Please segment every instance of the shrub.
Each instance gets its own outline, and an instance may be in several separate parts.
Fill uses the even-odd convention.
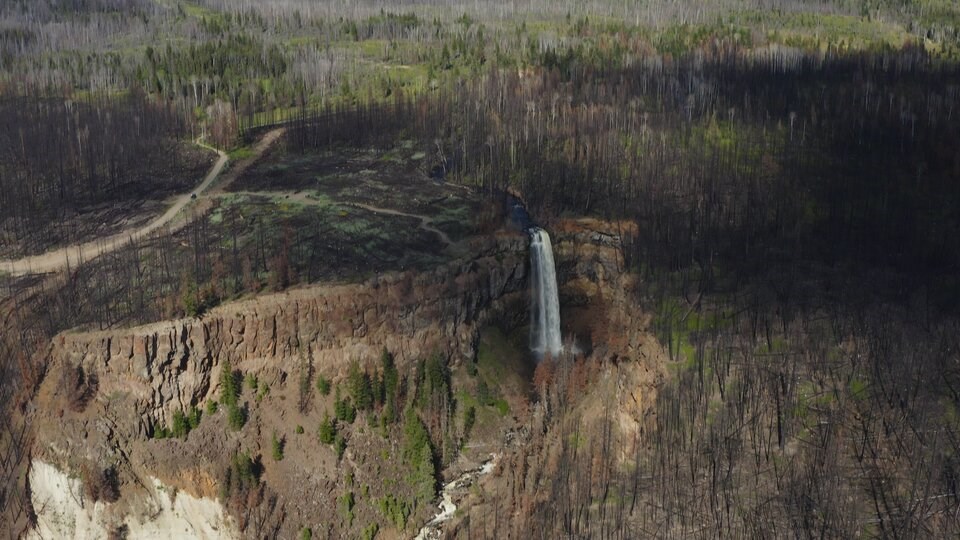
[[[298,409],[301,414],[306,412],[310,402],[311,380],[313,371],[312,364],[305,360],[301,362],[301,371],[298,388]]]
[[[295,429],[295,433],[298,434],[302,434],[304,433],[304,429],[302,425],[297,425]]]
[[[384,402],[384,388],[382,378],[379,374],[375,373],[370,379],[370,385],[372,396],[373,405],[377,407],[382,406]]]
[[[325,444],[333,444],[336,434],[336,427],[330,418],[328,413],[325,411],[323,419],[318,430],[318,436],[321,442]]]
[[[247,412],[245,407],[241,407],[236,405],[233,405],[228,408],[228,423],[230,428],[235,431],[239,431],[245,424],[247,420]]]
[[[263,469],[259,455],[255,460],[247,453],[236,453],[231,459],[224,471],[220,483],[220,497],[226,505],[235,512],[241,513],[248,509],[251,503],[258,495],[260,479]]]
[[[312,540],[312,529],[309,527],[303,527],[300,534],[300,539],[303,540]]]
[[[215,414],[218,410],[218,404],[217,402],[212,400],[208,400],[206,404],[206,410],[208,415],[211,415]]]
[[[325,396],[329,395],[331,388],[331,382],[322,375],[318,375],[316,386],[321,395]]]
[[[493,397],[485,380],[480,379],[477,385],[477,401],[483,405],[493,405]]]
[[[196,429],[199,426],[202,414],[202,413],[196,406],[192,406],[190,412],[190,413],[187,417],[187,423],[190,430]]]
[[[345,451],[347,445],[346,441],[341,434],[337,434],[334,441],[333,445],[337,456],[338,461],[341,459]]]
[[[230,363],[226,361],[221,370],[221,396],[220,401],[227,409],[228,424],[231,429],[235,431],[241,429],[246,422],[247,418],[247,413],[245,408],[241,408],[238,403],[241,390],[241,376],[239,372],[232,370]]]
[[[396,498],[392,493],[384,497],[378,501],[379,508],[384,517],[394,524],[398,530],[403,530],[406,526],[410,513],[410,505],[401,499]]]
[[[448,395],[450,391],[450,372],[443,358],[439,354],[434,354],[425,362],[425,381],[426,391],[420,396],[424,401],[432,398],[436,395]]]
[[[112,466],[102,470],[93,466],[87,465],[82,469],[82,478],[85,495],[94,502],[102,500],[106,502],[116,502],[119,497],[119,484],[116,471]]]
[[[374,522],[365,527],[362,532],[361,537],[365,540],[373,540],[376,536],[379,530],[379,525]]]
[[[355,359],[351,364],[348,376],[348,388],[353,402],[359,410],[367,410],[371,409],[374,403],[374,399],[370,377],[366,372],[361,370],[358,363]]]
[[[463,436],[464,442],[468,438],[471,430],[475,423],[476,417],[476,412],[474,406],[469,406],[464,413],[464,421]]]
[[[352,511],[355,504],[355,499],[352,491],[344,494],[338,500],[341,512],[345,521],[347,521],[348,525],[352,523],[354,516]]]
[[[282,439],[278,439],[276,432],[272,433],[272,439],[271,443],[272,449],[272,456],[275,461],[279,461],[283,459],[284,455],[283,454],[284,441]]]
[[[267,396],[270,392],[270,387],[265,383],[261,382],[259,387],[259,391],[255,397],[255,398],[258,403],[262,401],[263,398]]]
[[[246,492],[249,488],[254,487],[259,484],[261,469],[259,458],[255,461],[247,452],[235,454],[232,458],[230,466],[227,471],[225,486],[228,493]]]
[[[181,303],[185,314],[189,317],[196,317],[201,313],[200,302],[198,296],[196,284],[190,281],[182,290],[181,295]]]
[[[175,411],[173,415],[171,435],[176,438],[184,438],[190,430],[186,417],[182,411]]]
[[[350,401],[349,398],[345,400],[341,399],[339,387],[337,387],[335,391],[335,403],[334,401],[335,416],[337,420],[351,424],[353,423],[356,417],[356,410]]]
[[[82,412],[86,407],[91,398],[96,394],[98,384],[98,380],[95,373],[86,374],[81,365],[75,366],[66,366],[62,369],[59,383],[59,387],[65,391],[67,405],[73,412]]]
[[[384,436],[386,436],[387,430],[390,424],[394,423],[396,419],[396,414],[394,406],[390,401],[387,401],[382,409],[380,419],[380,426],[383,432]]]
[[[238,384],[239,372],[233,371],[229,361],[225,361],[220,373],[221,395],[220,400],[221,404],[228,407],[236,405],[240,394],[240,385]]]

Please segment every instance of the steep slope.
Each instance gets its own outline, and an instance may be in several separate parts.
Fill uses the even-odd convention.
[[[361,284],[321,286],[287,291],[221,306],[201,318],[170,321],[119,331],[61,334],[50,348],[48,374],[35,400],[36,472],[30,479],[39,482],[34,501],[42,525],[62,519],[49,516],[49,512],[68,514],[51,495],[52,465],[64,471],[113,471],[124,511],[88,514],[88,520],[107,520],[91,527],[115,527],[157,512],[153,480],[196,497],[221,497],[221,467],[239,452],[266,455],[262,439],[276,432],[293,436],[290,415],[298,414],[297,424],[308,427],[314,450],[300,440],[286,442],[289,463],[301,463],[288,473],[296,475],[316,451],[314,432],[324,413],[333,409],[329,397],[315,396],[313,407],[299,407],[304,385],[296,381],[309,369],[308,391],[316,374],[338,385],[345,380],[352,362],[372,367],[385,349],[393,354],[400,373],[414,373],[417,361],[436,354],[453,363],[472,361],[480,327],[504,309],[524,309],[526,247],[524,237],[512,234],[476,240],[473,245],[475,256],[425,273],[387,274]],[[177,417],[223,397],[222,367],[227,365],[262,382],[244,398],[248,424],[236,435],[226,430],[225,412],[206,411],[202,425],[182,441],[151,439],[177,423]],[[267,468],[263,477],[274,490],[284,494],[295,493],[299,485],[287,485],[284,473]],[[336,501],[313,500],[303,505],[302,514],[322,513],[311,506],[328,506],[336,513]],[[338,458],[319,468],[328,481],[338,477]],[[264,526],[277,526],[284,517],[272,516]],[[367,452],[360,450],[345,457],[367,459]],[[350,443],[370,436],[360,428]]]
[[[521,463],[536,455],[537,470],[552,471],[557,435],[543,436],[559,409],[559,394],[529,383],[531,356],[521,344],[510,361],[495,369],[477,356],[481,332],[491,324],[509,335],[523,335],[528,315],[528,238],[514,232],[470,240],[472,256],[425,273],[389,273],[363,283],[307,287],[222,305],[199,318],[167,321],[125,330],[60,334],[50,348],[48,373],[33,403],[36,438],[31,484],[39,533],[94,535],[125,531],[133,538],[170,525],[193,537],[295,535],[306,527],[316,534],[410,536],[437,511],[426,505],[437,486],[427,487],[410,455],[411,426],[419,422],[426,428],[434,466],[446,467],[448,479],[475,468],[492,454],[502,455],[494,474],[480,482],[494,487],[529,469]],[[556,256],[565,335],[574,337],[584,359],[562,365],[556,373],[593,373],[572,402],[588,425],[615,395],[618,437],[636,439],[652,403],[658,378],[658,345],[645,331],[646,317],[631,307],[632,278],[623,271],[617,227],[592,220],[557,224]],[[461,529],[463,516],[485,507],[472,490],[460,504],[462,510],[441,528],[450,533]],[[400,384],[391,403],[383,365],[378,362],[386,350],[395,362]],[[357,392],[360,372],[383,402],[367,409]],[[324,441],[324,425],[345,407],[356,408],[349,421],[333,419],[337,441]],[[235,388],[239,426],[223,396]],[[473,407],[479,408],[475,430],[464,420]],[[477,366],[490,390],[478,390]],[[518,490],[517,501],[530,499]]]

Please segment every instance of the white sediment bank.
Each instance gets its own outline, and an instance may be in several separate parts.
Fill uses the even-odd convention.
[[[121,502],[114,505],[103,502],[92,502],[85,497],[81,480],[69,476],[52,465],[36,460],[32,463],[29,477],[32,501],[37,518],[37,527],[26,537],[37,539],[57,539],[61,538],[90,539],[107,538],[110,532],[125,528],[127,538],[174,538],[229,539],[240,537],[232,522],[217,501],[205,498],[198,498],[166,486],[156,479],[151,477],[148,490],[131,496],[132,500],[122,500],[123,513],[119,512]]]

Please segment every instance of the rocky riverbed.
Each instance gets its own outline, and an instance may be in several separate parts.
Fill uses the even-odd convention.
[[[443,524],[453,518],[457,510],[459,502],[468,495],[469,488],[482,477],[493,471],[500,456],[496,454],[492,454],[481,466],[468,470],[454,480],[445,484],[442,489],[438,512],[433,519],[422,528],[416,536],[416,540],[436,540],[441,538]]]

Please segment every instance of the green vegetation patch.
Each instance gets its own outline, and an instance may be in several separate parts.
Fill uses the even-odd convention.
[[[515,340],[511,340],[501,329],[495,326],[491,326],[481,330],[477,356],[479,376],[489,383],[500,385],[515,383],[522,383],[526,378],[529,360],[526,351]]]

